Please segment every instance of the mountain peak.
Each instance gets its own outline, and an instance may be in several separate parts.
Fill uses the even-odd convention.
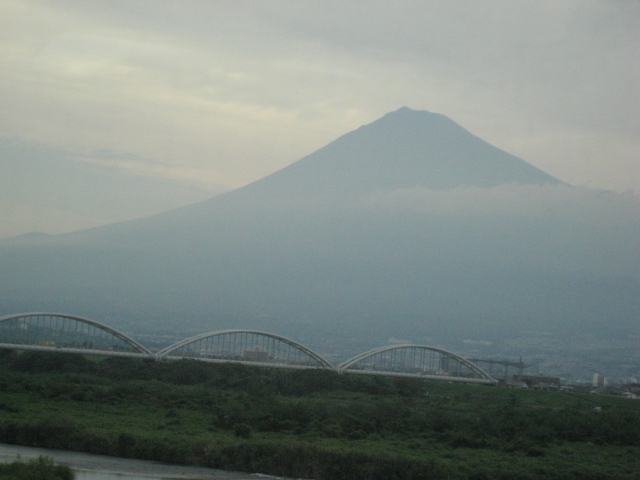
[[[423,117],[431,115],[432,116],[437,116],[441,117],[446,118],[445,116],[440,114],[434,113],[424,110],[416,110],[406,106],[402,106],[396,110],[388,113],[384,115],[380,118],[391,117],[397,117],[401,116],[406,117]]]
[[[417,110],[404,106],[396,110],[388,113],[384,115],[377,120],[365,126],[377,124],[397,124],[405,122],[417,122],[421,123],[442,121],[454,123],[449,118],[444,115],[424,110]]]
[[[338,138],[329,144],[295,163],[237,191],[283,195],[309,196],[356,195],[379,190],[410,188],[450,189],[460,186],[491,187],[503,184],[556,184],[561,182],[524,161],[493,146],[477,137],[444,115],[421,110],[414,110],[405,106]]]
[[[433,114],[425,110],[416,110],[406,106],[403,106],[398,109],[389,113],[385,114],[382,118],[392,116],[397,116],[401,115],[405,116],[416,115]]]

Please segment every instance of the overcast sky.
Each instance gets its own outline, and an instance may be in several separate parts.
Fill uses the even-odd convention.
[[[57,233],[154,213],[202,199],[253,181],[309,154],[343,134],[402,106],[445,114],[476,135],[571,184],[619,191],[640,189],[640,1],[541,0],[469,1],[374,1],[46,0],[0,0],[0,238],[33,231]]]

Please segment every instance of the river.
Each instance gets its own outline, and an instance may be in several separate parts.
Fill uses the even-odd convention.
[[[57,463],[70,466],[76,473],[76,480],[165,480],[170,479],[193,480],[250,480],[281,479],[277,477],[259,474],[250,474],[205,468],[178,466],[149,461],[126,459],[114,457],[74,452],[0,444],[0,462],[9,463],[19,458],[27,460],[44,456],[51,457]]]

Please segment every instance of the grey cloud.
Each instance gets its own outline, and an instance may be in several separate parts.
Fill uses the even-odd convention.
[[[150,215],[208,198],[223,192],[224,188],[218,185],[204,185],[198,189],[197,172],[170,171],[161,164],[129,155],[119,156],[114,152],[100,151],[88,158],[84,155],[53,149],[45,146],[28,144],[14,139],[0,139],[0,162],[8,167],[0,178],[0,184],[3,221],[0,227],[0,238],[36,231],[58,233]]]
[[[443,214],[455,216],[510,217],[554,217],[558,220],[569,220],[573,222],[592,223],[600,225],[620,225],[640,224],[640,198],[630,193],[618,194],[608,191],[596,191],[576,186],[562,185],[507,185],[488,188],[461,187],[448,190],[438,190],[418,188],[379,192],[362,200],[363,205],[419,212],[430,214]]]
[[[454,4],[435,2],[245,2],[66,1],[53,3],[24,1],[7,8],[0,49],[3,60],[0,94],[5,99],[0,134],[85,154],[105,148],[158,162],[166,167],[166,172],[206,171],[210,181],[234,188],[264,176],[312,152],[342,134],[403,105],[444,113],[481,137],[568,182],[603,188],[639,190],[640,64],[638,60],[640,5],[635,2],[551,1],[458,2]]]

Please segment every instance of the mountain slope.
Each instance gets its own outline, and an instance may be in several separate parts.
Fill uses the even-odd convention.
[[[94,317],[111,317],[148,327],[152,321],[174,325],[183,322],[205,322],[209,328],[260,327],[286,334],[305,325],[337,333],[350,322],[368,335],[395,336],[445,332],[479,332],[484,335],[527,329],[634,332],[638,330],[640,272],[640,201],[635,197],[571,187],[481,140],[442,115],[402,108],[350,133],[284,169],[244,187],[200,203],[155,216],[69,234],[0,243],[0,314],[21,310],[54,310]]]
[[[245,189],[262,191],[275,190],[281,193],[334,195],[341,192],[350,195],[381,189],[421,187],[442,189],[461,186],[491,187],[503,184],[559,184],[558,180],[519,159],[496,148],[476,137],[445,116],[403,107],[372,123],[347,134],[303,159],[260,180]]]
[[[317,151],[290,165],[246,186],[200,204],[204,210],[220,208],[228,202],[253,206],[261,202],[282,202],[319,200],[331,202],[337,199],[354,198],[377,191],[420,187],[424,188],[447,189],[463,186],[490,187],[507,184],[524,185],[556,185],[562,182],[518,158],[488,144],[443,115],[403,107],[369,124],[344,135]],[[197,207],[190,206],[180,210],[183,215]]]

